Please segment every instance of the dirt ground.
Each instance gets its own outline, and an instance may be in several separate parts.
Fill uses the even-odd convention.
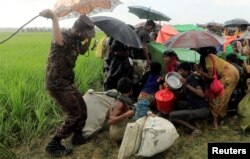
[[[176,128],[180,136],[172,146],[168,150],[150,158],[151,159],[196,159],[207,158],[207,143],[212,142],[250,142],[250,132],[242,133],[238,125],[239,116],[231,116],[226,118],[226,120],[222,121],[219,130],[211,130],[207,121],[200,123],[203,134],[195,137],[191,136],[189,131],[181,126]],[[95,137],[88,143],[77,147],[73,147],[70,143],[70,138],[62,142],[68,147],[73,148],[73,154],[67,157],[63,157],[63,159],[116,159],[119,151],[119,147],[113,145],[109,139],[108,134],[108,129],[106,128]],[[28,150],[18,149],[16,152],[20,158],[31,159],[52,159],[53,157],[46,153],[44,149],[51,136],[44,140],[40,140],[38,143]],[[132,156],[131,159],[143,159],[143,157]]]

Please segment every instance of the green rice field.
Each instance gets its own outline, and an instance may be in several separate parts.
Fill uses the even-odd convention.
[[[32,33],[19,33],[10,40],[0,46],[0,159],[11,159],[16,158],[35,159],[52,158],[45,153],[44,148],[47,143],[50,139],[56,126],[63,121],[62,113],[46,93],[44,87],[44,79],[46,62],[51,40],[51,33],[45,32],[34,32]],[[239,124],[239,117],[236,115],[230,115],[221,124],[219,130],[210,130],[208,121],[201,123],[201,128],[203,132],[202,136],[193,137],[183,127],[176,127],[180,136],[177,140],[174,145],[164,152],[150,158],[155,159],[200,159],[207,158],[207,143],[214,142],[250,142],[250,133],[241,134]],[[79,56],[75,69],[76,77],[76,83],[78,87],[83,94],[89,87],[98,90],[102,89],[102,60],[95,57],[94,52],[90,51],[89,56]],[[92,139],[90,143],[74,148],[74,156],[64,157],[68,159],[116,159],[120,147],[113,146],[108,137],[108,130],[106,129]],[[5,38],[11,33],[0,33],[0,40]],[[97,33],[97,40],[104,35],[101,33]],[[134,157],[130,159],[142,159],[142,157]],[[67,146],[68,141],[64,141]]]
[[[0,148],[1,152],[0,157],[5,154],[7,155],[2,157],[8,157],[12,158],[14,154],[8,151],[10,147],[17,147],[21,145],[25,147],[31,147],[36,141],[36,139],[41,138],[45,135],[48,134],[55,125],[62,120],[61,117],[60,112],[46,93],[44,87],[44,79],[46,62],[51,40],[51,33],[45,32],[40,32],[38,33],[19,33],[8,41],[0,46],[0,125]],[[102,74],[102,60],[95,58],[94,53],[90,51],[88,57],[84,56],[79,56],[75,69],[76,75],[76,81],[77,85],[83,94],[88,88],[92,88],[96,89],[101,88]],[[0,38],[1,40],[7,37],[11,33],[0,33]],[[97,38],[103,35],[104,34],[97,34]]]

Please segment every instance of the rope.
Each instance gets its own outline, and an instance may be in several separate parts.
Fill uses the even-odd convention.
[[[35,19],[41,15],[37,15],[34,17],[33,18],[23,25],[16,31],[7,38],[5,40],[1,41],[0,40],[0,45],[7,41],[13,37],[15,35],[24,27],[28,24]]]

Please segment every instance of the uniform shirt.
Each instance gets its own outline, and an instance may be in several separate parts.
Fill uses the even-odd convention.
[[[75,67],[75,63],[79,54],[77,50],[79,50],[80,44],[80,43],[71,37],[69,31],[65,31],[67,32],[63,32],[64,46],[62,46],[52,43],[51,45],[51,49],[48,58],[46,70],[46,79],[45,81],[46,89],[51,90],[59,90],[67,88],[69,85],[73,84],[74,80],[74,73],[73,68]]]

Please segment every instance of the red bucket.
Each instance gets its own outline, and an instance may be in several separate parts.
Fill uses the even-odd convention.
[[[166,89],[162,89],[164,90],[158,90],[160,91],[156,92],[155,96],[156,100],[157,108],[159,112],[166,114],[170,113],[173,109],[174,101],[175,97],[174,99],[174,94],[170,91]]]

